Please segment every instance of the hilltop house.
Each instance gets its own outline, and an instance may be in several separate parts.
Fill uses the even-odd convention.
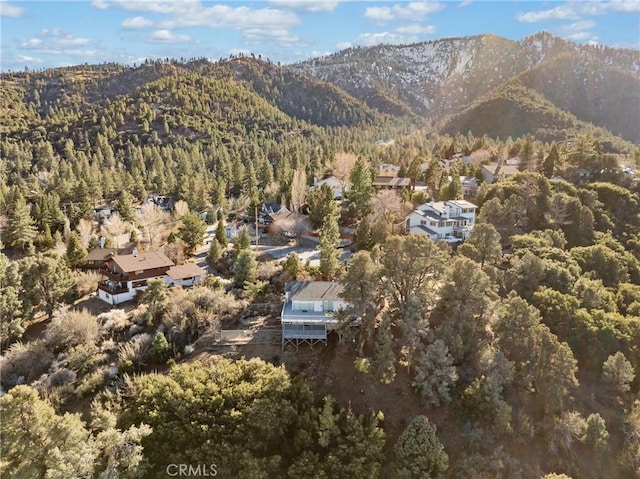
[[[334,318],[333,313],[345,307],[345,303],[340,296],[343,287],[337,282],[321,281],[293,281],[285,284],[285,300],[281,314],[282,336],[282,349],[289,343],[294,344],[297,349],[300,344],[306,343],[312,345],[319,342],[327,344],[327,337],[329,332],[336,328],[338,321]]]
[[[505,165],[498,163],[494,162],[482,166],[481,173],[483,178],[486,183],[493,183],[497,181],[501,178],[506,178],[511,177],[515,175],[520,172],[517,166],[507,164]]]
[[[194,264],[190,265],[175,266],[173,262],[161,252],[150,252],[140,253],[135,249],[132,254],[111,256],[99,271],[106,278],[98,283],[98,297],[105,302],[114,305],[133,300],[139,292],[145,290],[150,280],[161,279],[168,285],[192,286],[199,283],[205,275],[204,270]]]
[[[452,200],[440,202],[432,202],[421,205],[415,210],[407,215],[405,219],[405,229],[407,233],[411,233],[427,235],[434,241],[443,240],[454,243],[466,239],[470,234],[475,223],[475,214],[477,207],[473,204],[465,200]]]

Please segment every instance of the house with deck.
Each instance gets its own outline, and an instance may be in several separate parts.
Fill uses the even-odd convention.
[[[288,344],[294,344],[296,349],[302,344],[308,344],[312,346],[317,343],[327,344],[327,335],[336,328],[338,321],[334,316],[335,312],[345,308],[346,304],[341,297],[342,287],[339,283],[327,281],[293,281],[285,284],[285,299],[281,315],[282,335],[282,349]]]
[[[475,223],[476,205],[464,200],[451,200],[447,201],[425,203],[405,217],[405,229],[407,233],[428,235],[433,241],[443,240],[452,243],[466,239],[470,234]]]
[[[135,250],[130,254],[111,256],[98,271],[106,278],[98,283],[98,297],[105,302],[114,305],[133,300],[139,292],[144,291],[151,280],[161,279],[168,285],[191,286],[199,283],[206,273],[198,266],[194,264],[189,265],[175,266],[171,260],[161,252],[153,251],[141,253]]]

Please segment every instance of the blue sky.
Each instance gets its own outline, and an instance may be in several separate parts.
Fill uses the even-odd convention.
[[[287,63],[333,52],[351,46],[365,46],[383,43],[411,43],[441,38],[488,33],[516,40],[543,30],[564,38],[583,43],[594,42],[615,47],[640,49],[640,0],[576,1],[489,1],[483,0],[445,1],[391,1],[286,0],[209,2],[204,0],[84,0],[58,1],[0,0],[0,68],[4,71],[107,62],[138,63],[147,58],[181,58],[204,57],[216,59],[240,52],[259,54],[274,61]]]

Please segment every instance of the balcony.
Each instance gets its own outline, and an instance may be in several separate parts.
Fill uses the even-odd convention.
[[[112,295],[115,295],[128,292],[129,291],[125,282],[124,287],[121,283],[110,280],[107,280],[98,282],[98,288]]]

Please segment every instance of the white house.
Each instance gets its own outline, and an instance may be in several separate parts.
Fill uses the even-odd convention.
[[[197,285],[202,281],[206,274],[204,270],[199,266],[193,263],[187,263],[185,264],[171,267],[166,274],[170,281],[170,284],[186,287]]]
[[[105,302],[114,305],[133,300],[139,292],[146,289],[150,280],[161,279],[168,285],[174,284],[184,286],[197,285],[205,274],[201,268],[194,264],[189,265],[175,266],[173,262],[161,252],[148,252],[140,253],[135,249],[132,254],[111,256],[99,271],[106,278],[98,283],[98,297]]]
[[[326,184],[331,188],[333,192],[333,200],[341,200],[344,195],[344,182],[335,176],[332,176],[321,180],[314,178],[314,185],[309,188],[309,192],[311,192],[320,187],[324,184]]]
[[[422,204],[415,210],[407,215],[405,219],[405,229],[407,233],[423,234],[428,236],[434,241],[443,240],[454,243],[466,239],[470,234],[475,223],[476,205],[464,200],[449,200],[451,201],[433,202]]]
[[[282,349],[289,343],[294,344],[297,349],[300,344],[306,343],[312,345],[318,342],[327,343],[327,336],[330,331],[334,330],[338,322],[332,313],[344,308],[346,304],[341,297],[342,287],[338,282],[320,281],[293,281],[285,284],[285,300],[281,314],[282,336]]]

